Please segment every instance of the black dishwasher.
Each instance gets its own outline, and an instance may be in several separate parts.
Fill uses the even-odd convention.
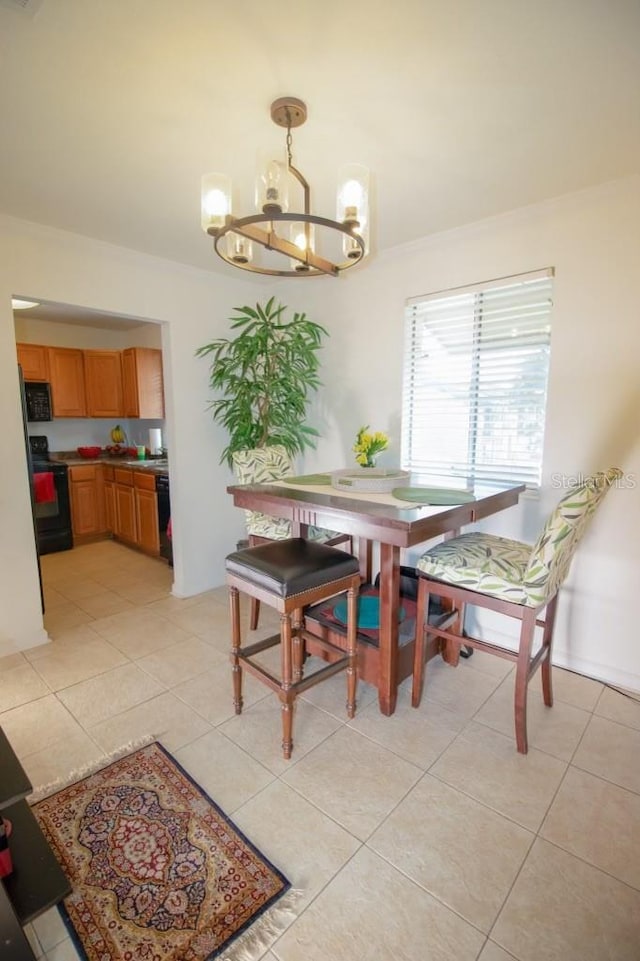
[[[173,566],[173,556],[171,539],[167,530],[169,523],[171,514],[170,507],[170,501],[169,478],[168,474],[158,474],[156,477],[156,485],[158,512],[159,535],[160,547],[160,555],[168,561],[169,566]]]

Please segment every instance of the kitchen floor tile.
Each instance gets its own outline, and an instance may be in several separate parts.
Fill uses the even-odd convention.
[[[192,636],[168,619],[149,611],[143,606],[96,620],[91,624],[92,628],[132,660],[140,658],[184,640]]]
[[[349,727],[424,770],[428,769],[466,725],[467,718],[424,698],[417,709],[412,707],[410,701],[410,678],[400,687],[396,711],[389,718],[380,712],[376,697],[356,714],[355,718],[348,722]]]
[[[567,773],[540,831],[541,836],[632,886],[640,891],[640,795],[585,772],[571,768]]]
[[[332,734],[341,723],[331,715],[298,698],[294,708],[293,735],[293,751],[291,760],[284,759],[282,752],[282,711],[279,699],[274,693],[267,691],[267,696],[220,725],[219,730],[275,774],[286,772],[305,755]]]
[[[231,666],[228,659],[220,656],[220,660],[212,668],[172,688],[172,693],[208,721],[212,726],[218,726],[235,715],[231,673]],[[260,682],[245,673],[243,681],[243,698],[245,710],[257,701],[269,696],[271,692]]]
[[[424,689],[422,700],[433,700],[442,706],[468,717],[473,716],[497,688],[503,679],[470,667],[465,660],[461,659],[457,667],[453,667],[438,659],[433,659],[426,664]]]
[[[240,748],[217,731],[213,730],[174,753],[179,762],[218,805],[231,817],[236,810],[274,781],[274,775]]]
[[[60,702],[56,695],[50,694],[46,696],[19,706],[0,714],[0,724],[17,756],[22,759],[33,753],[71,736],[75,732],[83,730],[79,724]]]
[[[167,692],[145,701],[115,716],[89,727],[89,732],[106,753],[111,753],[132,742],[137,742],[147,738],[160,741],[167,750],[174,751],[198,739],[211,730],[211,726],[186,704],[179,700],[171,693]]]
[[[52,652],[39,658],[33,663],[38,673],[51,690],[57,691],[87,679],[104,673],[126,662],[126,658],[113,646],[94,634],[94,640],[85,640],[81,646],[76,644],[69,646],[54,644]]]
[[[542,958],[556,958],[565,961],[637,961],[640,942],[640,893],[544,840],[537,839],[491,933],[491,938],[521,961],[538,961]]]
[[[527,728],[529,745],[563,760],[570,760],[590,719],[588,712],[562,702],[556,697],[553,707],[547,707],[537,686],[533,681],[529,688],[527,699]],[[473,719],[511,738],[515,748],[514,686],[512,678],[508,678],[491,696],[475,715]]]
[[[213,668],[223,660],[228,666],[228,660],[200,638],[192,636],[136,660],[136,664],[166,687],[171,688]]]
[[[234,822],[289,879],[293,887],[300,895],[300,900],[296,905],[298,912],[310,902],[349,860],[361,845],[358,840],[281,781],[277,779],[234,812]]]
[[[629,695],[605,687],[594,711],[597,715],[630,727],[640,731],[640,694]]]
[[[51,689],[30,664],[21,659],[21,663],[16,666],[8,668],[3,667],[0,673],[0,714],[20,705],[45,696],[50,693]]]
[[[163,692],[164,687],[132,663],[128,663],[97,677],[82,682],[59,692],[58,697],[71,713],[84,727],[91,727],[108,718],[116,716],[137,704],[150,699]]]
[[[368,841],[368,846],[458,914],[485,933],[489,932],[534,839],[533,834],[472,799],[427,774],[409,793]]]
[[[475,961],[484,940],[483,935],[366,847],[360,849],[335,878],[274,945],[273,951],[281,961],[380,961],[388,959],[407,961]]]
[[[583,738],[573,759],[574,766],[611,781],[620,786],[640,794],[640,765],[638,761],[640,754],[640,731],[598,716],[592,716]]]
[[[517,752],[511,739],[482,725],[472,722],[445,751],[430,769],[430,773],[532,831],[536,831],[544,818],[567,767],[565,763],[532,747],[526,756]]]
[[[342,727],[282,774],[284,781],[361,840],[368,838],[423,775],[420,769],[350,729]]]

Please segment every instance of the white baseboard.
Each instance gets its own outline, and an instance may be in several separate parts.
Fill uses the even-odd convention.
[[[50,643],[50,639],[45,629],[42,628],[32,634],[18,638],[7,638],[6,636],[0,637],[0,657],[6,656],[46,644]]]

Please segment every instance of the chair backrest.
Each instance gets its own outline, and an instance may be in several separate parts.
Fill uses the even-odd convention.
[[[236,479],[239,484],[268,483],[294,473],[293,459],[284,446],[274,445],[261,448],[249,449],[234,452],[232,456],[234,473]],[[276,539],[290,536],[291,525],[288,520],[274,518],[261,512],[246,510],[245,515],[248,534]]]
[[[524,583],[528,605],[535,606],[550,600],[557,592],[568,573],[573,555],[597,507],[612,484],[623,475],[617,467],[586,478],[563,497],[549,517],[531,552],[524,578]]]

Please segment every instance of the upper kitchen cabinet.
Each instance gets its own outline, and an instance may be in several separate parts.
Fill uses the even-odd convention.
[[[17,350],[18,362],[22,368],[23,376],[25,381],[47,382],[49,379],[48,348],[45,346],[23,343],[17,343]]]
[[[123,386],[121,352],[112,350],[84,350],[84,372],[86,393],[87,413],[88,417],[109,418],[121,417],[123,413]]]
[[[54,417],[87,417],[84,370],[84,352],[79,349],[55,347],[47,348],[53,411]]]
[[[123,416],[147,419],[163,419],[165,415],[162,360],[161,349],[134,347],[122,351],[123,395]]]

